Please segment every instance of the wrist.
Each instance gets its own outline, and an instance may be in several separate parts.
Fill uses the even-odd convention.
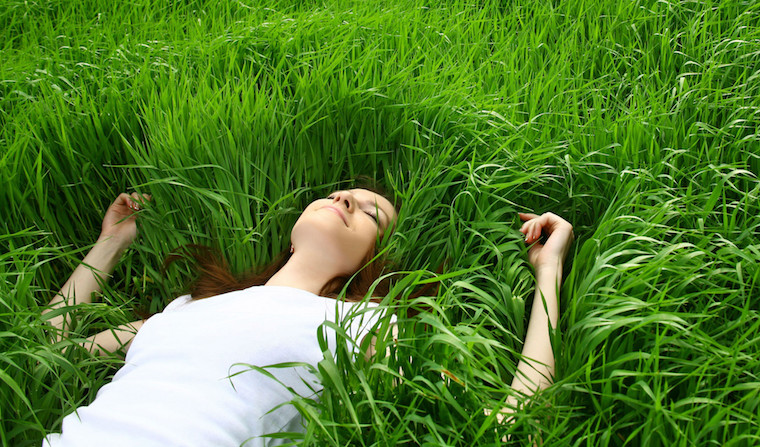
[[[537,274],[545,272],[554,272],[561,271],[563,266],[562,262],[558,259],[553,259],[555,260],[546,261],[538,264],[534,266],[534,269]]]
[[[558,262],[556,263],[552,263],[542,264],[535,266],[535,274],[536,280],[540,282],[545,281],[551,281],[555,282],[559,285],[561,283],[563,271],[562,263]]]
[[[127,249],[132,242],[132,240],[123,238],[115,235],[109,235],[101,233],[96,242],[96,246],[100,246],[106,248],[119,251],[123,251]]]

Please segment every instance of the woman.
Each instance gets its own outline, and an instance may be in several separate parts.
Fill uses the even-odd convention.
[[[49,435],[42,445],[58,446],[111,445],[269,445],[263,434],[293,430],[298,415],[289,405],[270,410],[293,397],[283,385],[304,396],[320,387],[303,367],[269,369],[269,375],[250,371],[250,365],[263,366],[288,362],[315,364],[323,357],[314,334],[323,322],[358,312],[353,307],[367,304],[339,302],[324,295],[332,295],[373,256],[376,240],[392,228],[398,214],[390,200],[365,188],[335,192],[308,205],[292,229],[290,255],[286,263],[263,284],[197,301],[187,294],[173,301],[161,314],[92,336],[85,346],[93,352],[106,353],[128,349],[125,363],[111,383],[100,389],[94,402],[63,419],[62,435]],[[529,251],[530,262],[536,267],[538,287],[535,295],[544,294],[534,305],[524,351],[513,386],[527,395],[549,384],[553,373],[553,355],[549,341],[548,325],[557,326],[557,290],[561,277],[562,264],[572,240],[572,226],[550,212],[541,216],[520,214],[527,243],[537,242],[544,230],[550,237],[545,245],[534,244]],[[50,304],[48,311],[87,302],[136,236],[135,213],[149,196],[121,194],[108,209],[98,241]],[[380,316],[368,311],[364,319],[353,320],[348,335],[360,339]],[[71,329],[64,313],[48,320],[58,331],[58,341]],[[515,406],[508,403],[505,413]]]

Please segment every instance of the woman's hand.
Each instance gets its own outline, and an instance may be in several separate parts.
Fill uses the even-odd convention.
[[[573,226],[562,218],[550,212],[539,215],[528,213],[518,213],[520,218],[525,221],[520,230],[525,236],[526,243],[533,243],[539,240],[544,231],[549,237],[545,244],[535,243],[529,250],[529,261],[537,271],[546,267],[555,267],[562,265],[574,240]]]
[[[113,239],[125,247],[130,245],[137,236],[136,217],[136,212],[140,210],[143,203],[151,200],[151,196],[134,193],[130,195],[122,192],[109,207],[102,222],[102,228],[100,239],[107,238]]]
[[[135,212],[141,208],[141,204],[152,199],[150,195],[128,194],[122,192],[109,207],[103,220],[101,234],[97,242],[74,272],[50,302],[48,307],[41,313],[45,314],[56,309],[74,306],[83,303],[90,303],[94,293],[100,292],[102,284],[106,282],[126,247],[130,245],[137,235],[136,220]],[[46,319],[55,330],[54,341],[61,341],[68,333],[71,328],[72,318],[66,310]]]

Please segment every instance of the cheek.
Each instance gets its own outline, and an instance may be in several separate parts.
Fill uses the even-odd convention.
[[[371,228],[363,228],[364,231],[361,232],[359,237],[361,242],[356,245],[361,247],[361,251],[363,256],[367,255],[374,252],[376,241],[378,236],[376,227],[373,224]]]
[[[344,258],[346,262],[345,269],[347,271],[355,272],[362,268],[375,254],[375,237],[370,238],[363,237],[359,240],[355,240],[354,242],[345,254]]]

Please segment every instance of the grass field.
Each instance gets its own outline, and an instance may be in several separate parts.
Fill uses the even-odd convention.
[[[489,445],[508,433],[516,446],[540,432],[545,445],[748,446],[760,443],[760,2],[753,0],[388,1],[204,1],[5,0],[0,5],[0,440],[3,446],[39,445],[44,433],[59,430],[62,417],[92,399],[121,363],[62,348],[94,332],[135,319],[134,308],[156,312],[180,292],[190,273],[186,265],[161,273],[162,258],[179,245],[192,242],[220,247],[236,270],[265,262],[285,247],[290,228],[306,203],[362,174],[380,179],[404,199],[400,226],[387,247],[399,267],[395,276],[402,335],[393,355],[372,365],[340,352],[319,365],[325,388],[320,402],[296,400],[309,424],[302,442],[309,445]],[[556,343],[556,382],[506,428],[482,413],[505,399],[524,336],[534,279],[518,229],[517,211],[554,212],[573,222],[577,240],[567,264]],[[79,310],[78,336],[53,346],[39,314],[94,242],[106,208],[121,191],[151,193],[155,200],[140,216],[140,237],[126,254],[98,302]],[[426,280],[448,259],[439,294],[423,300],[432,310],[405,320],[406,294]],[[444,369],[456,380],[440,380]]]

